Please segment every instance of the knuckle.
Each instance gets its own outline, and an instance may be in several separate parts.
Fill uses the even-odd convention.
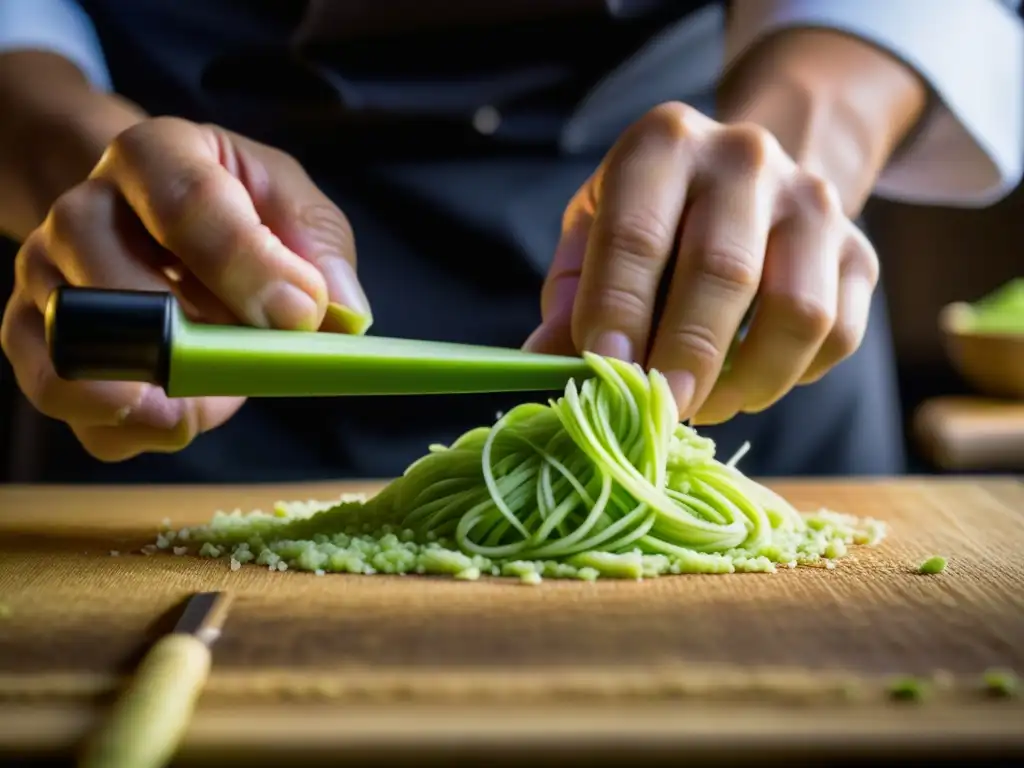
[[[843,208],[839,193],[835,185],[826,179],[815,174],[803,172],[799,175],[793,186],[793,196],[800,210],[806,213],[821,217],[835,217],[841,215]]]
[[[646,316],[648,303],[638,290],[623,285],[605,286],[598,294],[594,303],[595,314],[599,317],[613,317],[621,319],[636,318],[642,318]]]
[[[674,227],[668,226],[655,215],[648,212],[640,212],[618,217],[607,229],[604,235],[602,244],[613,257],[629,259],[639,262],[654,262],[666,258],[675,235]]]
[[[173,251],[180,243],[183,233],[188,230],[189,226],[197,212],[207,212],[215,209],[224,195],[225,177],[214,168],[205,166],[185,166],[166,187],[163,194],[154,199],[154,212],[158,231],[153,233],[161,244]]]
[[[60,196],[52,205],[47,217],[46,228],[51,236],[58,241],[65,242],[73,241],[82,231],[83,226],[88,225],[90,208],[89,189],[86,185],[79,185]]]
[[[865,279],[873,290],[877,285],[880,278],[881,268],[879,258],[875,249],[868,239],[855,229],[856,234],[847,248],[846,266],[849,271]]]
[[[161,117],[143,121],[128,128],[117,135],[108,147],[107,154],[112,161],[116,164],[134,165],[146,156],[154,133],[162,130],[174,119]]]
[[[845,359],[854,354],[860,346],[863,334],[859,328],[848,324],[841,324],[833,328],[826,343],[830,358],[837,361]]]
[[[37,275],[40,265],[47,261],[47,251],[41,231],[37,229],[27,237],[15,256],[14,265],[14,285],[15,291],[23,290],[29,291],[35,275]]]
[[[835,320],[835,311],[817,298],[809,296],[788,295],[777,297],[769,303],[772,312],[780,326],[791,338],[804,343],[813,343],[824,339],[833,327]]]
[[[301,162],[292,154],[284,150],[274,147],[267,146],[266,149],[271,163],[279,170],[290,175],[297,175],[306,176],[307,174],[305,169]]]
[[[778,150],[778,142],[770,132],[762,127],[752,124],[736,124],[721,130],[716,139],[717,148],[722,157],[731,165],[751,171],[758,171],[768,166],[773,156]]]
[[[747,249],[735,244],[717,246],[704,251],[698,259],[698,267],[702,277],[733,293],[747,293],[757,288],[761,278],[761,270],[760,259]]]
[[[713,368],[725,355],[725,347],[712,331],[703,325],[695,324],[689,324],[672,327],[660,328],[658,334],[658,345],[665,344],[675,353],[682,351],[686,353],[701,367],[706,370]]]
[[[672,101],[663,103],[649,111],[640,121],[640,126],[642,133],[663,137],[674,142],[686,142],[691,140],[699,131],[698,123],[702,117],[696,109],[684,103]]]

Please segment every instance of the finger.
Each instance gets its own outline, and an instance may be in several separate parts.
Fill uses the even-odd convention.
[[[694,123],[707,118],[694,117],[689,110],[670,105],[652,111],[624,135],[609,155],[598,178],[597,205],[586,248],[573,315],[573,338],[577,348],[636,362],[645,358],[651,331],[652,316],[662,276],[669,264],[693,166],[694,150],[698,140]]]
[[[756,310],[747,334],[738,346],[729,371],[721,377],[697,417],[700,424],[722,423],[741,411],[752,413],[764,410],[777,401],[796,384],[814,358],[833,325],[837,307],[839,247],[843,230],[824,217],[795,216],[779,224],[770,235]]]
[[[184,121],[169,118],[149,121],[123,133],[106,152],[93,176],[112,180],[158,243],[176,255],[236,316],[255,326],[314,330],[321,324],[327,303],[325,279],[313,265],[287,248],[260,218],[246,184],[221,164],[226,158],[223,143],[211,131]],[[245,169],[251,185],[267,184],[257,176],[268,171],[253,159]]]
[[[3,349],[11,363],[19,388],[32,405],[43,414],[60,421],[86,424],[119,425],[130,419],[145,395],[146,385],[126,382],[70,382],[59,378],[53,369],[46,342],[43,315],[25,293],[17,293],[8,304],[0,331]],[[163,414],[163,421],[174,423],[174,418]],[[152,417],[160,414],[145,412],[144,416]]]
[[[668,299],[651,351],[649,366],[663,372],[672,387],[682,419],[696,414],[718,377],[726,354],[757,292],[771,222],[776,182],[763,171],[761,150],[742,143],[729,147],[716,164],[715,175],[693,193],[694,200],[684,222],[677,261],[669,290]]]
[[[63,195],[55,202],[41,228],[47,258],[70,285],[108,288],[118,290],[168,291],[170,284],[159,268],[166,262],[166,256],[158,244],[152,240],[113,184],[106,179],[90,179]]]
[[[181,450],[199,434],[222,424],[242,406],[243,398],[170,399],[160,388],[145,384],[118,382],[65,381],[56,375],[48,356],[42,314],[23,292],[9,302],[0,331],[0,341],[13,367],[19,387],[31,404],[44,415],[68,423],[90,453],[103,460],[117,461],[145,452],[167,452]]]
[[[836,321],[814,360],[808,367],[799,383],[804,384],[812,383],[820,379],[837,364],[852,355],[860,346],[868,326],[872,297],[879,279],[879,264],[877,255],[872,245],[860,230],[854,227],[844,246],[840,262],[840,274],[838,294],[838,308]]]
[[[328,312],[327,330],[364,333],[372,322],[372,313],[368,299],[357,277],[357,255],[354,235],[347,217],[316,185],[298,161],[285,153],[256,143],[235,134],[222,132],[230,137],[228,145],[235,148],[235,158],[241,177],[253,179],[248,186],[257,212],[266,226],[279,237],[285,246],[317,267],[325,278],[329,302],[336,308],[341,306],[349,312]],[[254,180],[260,175],[252,168],[256,157],[265,169],[260,184]],[[362,327],[349,330],[344,327],[350,313],[356,316],[351,320]]]
[[[199,435],[220,426],[232,416],[244,402],[241,398],[210,397],[198,399],[183,399],[175,402],[179,407],[179,417],[171,429],[165,429],[139,424],[126,424],[119,426],[86,426],[72,423],[72,430],[84,448],[93,456],[101,461],[116,462],[123,461],[145,453],[172,453],[184,449]]]
[[[563,224],[562,234],[542,289],[541,300],[542,323],[527,340],[524,346],[525,350],[548,354],[575,355],[577,351],[572,339],[572,315],[594,210],[590,183],[588,182],[572,201],[567,209]]]
[[[44,314],[51,292],[66,282],[81,287],[103,287],[146,290],[167,290],[167,282],[147,263],[157,260],[156,245],[149,240],[128,209],[113,189],[105,182],[88,182],[60,199],[38,232],[29,237],[16,257],[15,297],[5,318],[4,347],[10,357],[23,392],[39,411],[51,417],[81,427],[103,426],[128,430],[139,428],[166,434],[167,445],[176,445],[180,440],[173,435],[179,430],[185,402],[168,398],[162,389],[141,383],[117,382],[64,381],[55,374],[45,337]],[[53,263],[59,260],[70,279]]]
[[[41,228],[41,235],[46,244],[47,257],[72,286],[132,290],[171,291],[176,295],[186,315],[192,319],[215,324],[236,324],[237,319],[226,306],[151,237],[114,185],[106,179],[89,179],[60,197],[53,206]],[[38,307],[45,312],[45,296]]]

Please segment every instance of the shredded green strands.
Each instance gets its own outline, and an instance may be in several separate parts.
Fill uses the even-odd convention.
[[[938,574],[945,570],[948,561],[944,556],[934,555],[929,557],[920,564],[917,571],[922,574]]]
[[[523,404],[499,418],[493,426],[470,430],[449,446],[435,446],[372,499],[345,499],[334,503],[279,503],[273,513],[218,513],[207,526],[161,533],[155,547],[231,560],[233,570],[248,562],[279,570],[373,574],[440,573],[471,580],[483,575],[517,577],[527,584],[545,578],[593,580],[599,577],[634,579],[685,573],[775,572],[776,566],[823,565],[829,568],[854,545],[873,545],[885,535],[884,524],[824,510],[804,517],[774,492],[746,477],[734,465],[744,451],[725,464],[715,458],[715,443],[677,421],[677,407],[663,375],[624,362],[587,355],[596,376],[578,385],[571,381],[560,398],[547,404]]]
[[[1006,670],[992,669],[985,672],[982,678],[982,682],[984,690],[993,696],[1000,697],[1011,697],[1016,696],[1019,691],[1019,679],[1014,672]]]
[[[1024,278],[1016,278],[970,306],[969,320],[971,329],[977,332],[994,333],[1024,333]]]

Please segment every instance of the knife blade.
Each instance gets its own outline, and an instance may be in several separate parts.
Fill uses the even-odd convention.
[[[203,592],[191,596],[172,632],[157,641],[146,655],[125,691],[119,696],[106,721],[86,745],[79,762],[80,768],[158,768],[170,762],[190,722],[195,705],[208,677],[211,664],[211,645],[218,639],[230,605],[230,596],[223,592]]]

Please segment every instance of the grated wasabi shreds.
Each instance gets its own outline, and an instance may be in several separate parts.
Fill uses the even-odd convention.
[[[515,577],[530,585],[547,578],[590,580],[607,577],[639,580],[668,574],[774,572],[777,566],[826,565],[847,555],[850,545],[874,545],[886,534],[882,523],[825,510],[803,516],[778,495],[743,475],[735,465],[743,451],[724,464],[715,458],[715,443],[677,420],[677,406],[662,374],[616,360],[586,355],[596,375],[579,386],[570,380],[562,397],[545,404],[524,404],[501,416],[493,426],[470,430],[448,447],[436,445],[373,498],[348,498],[332,503],[311,502],[279,503],[271,513],[217,513],[209,525],[159,533],[157,549],[183,546],[206,557],[316,573],[391,574],[443,574],[470,581],[484,575]]]

